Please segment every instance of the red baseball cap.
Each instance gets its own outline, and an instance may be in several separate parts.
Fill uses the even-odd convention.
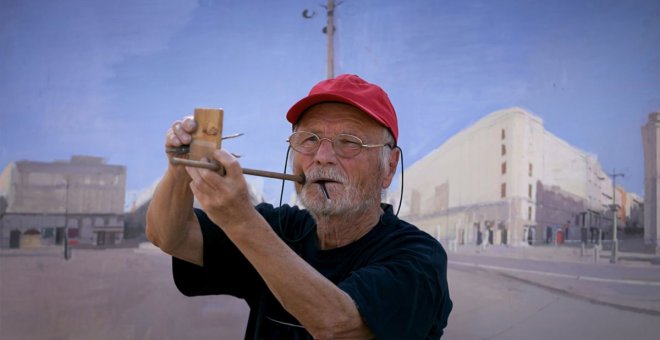
[[[356,75],[344,74],[332,79],[324,80],[315,85],[311,90],[307,96],[299,101],[290,108],[286,116],[287,120],[293,124],[296,124],[300,117],[307,109],[316,104],[324,102],[338,102],[348,104],[356,107],[390,130],[396,142],[398,139],[398,123],[396,113],[385,91],[377,85],[367,82]]]

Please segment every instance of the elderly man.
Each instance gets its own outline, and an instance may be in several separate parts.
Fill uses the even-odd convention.
[[[227,151],[217,150],[213,157],[227,169],[224,176],[210,170],[170,165],[155,193],[147,217],[147,235],[154,244],[173,257],[174,280],[180,291],[187,295],[229,294],[246,300],[251,310],[245,339],[324,339],[339,338],[362,339],[436,339],[441,337],[452,307],[446,277],[446,253],[435,239],[395,216],[391,206],[380,203],[382,191],[388,188],[396,171],[400,150],[397,146],[398,128],[396,114],[387,95],[381,88],[354,75],[343,75],[319,83],[286,113],[294,131],[288,141],[293,151],[293,173],[305,175],[306,183],[296,185],[296,190],[305,209],[286,205],[278,207],[263,203],[253,207],[250,202],[246,182],[236,159]],[[187,118],[173,124],[166,137],[166,148],[188,144],[196,127],[194,120]],[[192,209],[193,197],[197,198],[202,209]]]

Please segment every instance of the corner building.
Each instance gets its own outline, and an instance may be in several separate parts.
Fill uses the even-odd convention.
[[[606,206],[611,203],[612,182],[602,169],[596,156],[577,149],[544,129],[542,119],[521,108],[515,107],[491,113],[450,138],[438,148],[408,168],[404,175],[405,188],[401,215],[440,240],[455,241],[459,244],[506,244],[515,245],[558,242],[568,239],[579,240],[586,231],[604,232],[611,223],[611,213],[606,212]]]
[[[8,164],[0,176],[0,248],[29,248],[62,244],[66,239],[77,244],[99,246],[113,245],[122,241],[124,232],[124,220],[123,209],[125,197],[126,167],[106,164],[102,158],[87,156],[73,156],[70,161],[43,162],[31,161],[19,161]]]
[[[647,245],[654,249],[656,254],[660,254],[660,225],[658,218],[660,215],[660,205],[658,201],[660,197],[660,112],[653,112],[648,115],[648,121],[641,129],[643,149],[644,151],[644,167],[645,175],[644,186],[645,190],[644,201],[644,240]]]

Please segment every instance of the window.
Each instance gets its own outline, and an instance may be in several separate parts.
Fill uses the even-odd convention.
[[[506,162],[503,162],[501,165],[501,174],[506,174]]]
[[[529,168],[528,173],[529,171],[529,177],[532,177],[533,175],[533,164],[531,163],[529,163]]]
[[[532,218],[532,208],[530,205],[528,208],[528,220],[530,220],[531,222]]]
[[[506,155],[506,148],[505,144],[502,144],[501,147],[501,155]]]
[[[528,196],[531,200],[533,198],[532,193],[533,193],[533,189],[532,184],[529,184],[528,187]]]
[[[502,139],[504,140],[506,136],[505,130],[503,128],[501,131],[501,139]]]
[[[506,183],[502,183],[501,186],[501,196],[502,198],[506,197]]]

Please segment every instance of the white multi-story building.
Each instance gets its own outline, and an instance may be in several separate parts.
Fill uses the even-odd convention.
[[[544,129],[542,119],[521,108],[511,108],[492,113],[448,139],[444,144],[405,170],[404,179],[405,186],[401,216],[439,239],[456,240],[460,243],[479,243],[483,240],[493,244],[525,244],[533,242],[554,242],[567,238],[580,239],[581,226],[592,232],[606,231],[605,224],[611,225],[611,213],[606,213],[607,205],[611,205],[612,182],[602,169],[595,155],[589,154],[576,148]]]
[[[660,202],[658,201],[660,197],[660,111],[649,114],[647,123],[641,129],[644,154],[645,184],[644,207],[644,237],[646,244],[654,248],[656,253],[660,253],[660,224],[658,220],[660,213]]]

